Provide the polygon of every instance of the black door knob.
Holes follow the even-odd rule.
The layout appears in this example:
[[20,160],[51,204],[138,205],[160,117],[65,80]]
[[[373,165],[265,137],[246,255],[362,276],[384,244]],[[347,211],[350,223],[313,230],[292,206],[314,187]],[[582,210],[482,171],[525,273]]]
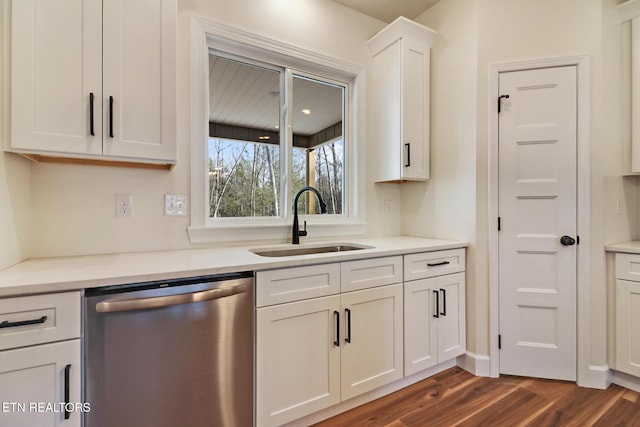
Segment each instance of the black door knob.
[[571,246],[575,244],[576,242],[576,240],[569,236],[565,235],[560,238],[560,243],[564,246]]

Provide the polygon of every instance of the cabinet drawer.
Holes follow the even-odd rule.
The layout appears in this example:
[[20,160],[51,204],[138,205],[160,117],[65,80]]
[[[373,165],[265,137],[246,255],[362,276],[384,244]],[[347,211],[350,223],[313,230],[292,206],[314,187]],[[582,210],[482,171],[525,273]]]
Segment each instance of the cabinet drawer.
[[640,255],[636,254],[617,253],[615,257],[616,271],[616,278],[619,279],[634,281],[640,281]]
[[408,255],[404,255],[404,280],[407,281],[432,277],[453,273],[465,271],[465,249],[454,249],[452,250],[428,252]]
[[81,323],[81,297],[80,292],[62,293],[0,299],[0,350],[51,342],[80,337]]
[[258,307],[335,294],[340,293],[340,265],[336,263],[265,271],[256,272],[256,302]]
[[388,257],[346,262],[341,264],[341,291],[346,292],[386,285],[401,283],[403,279],[402,268],[402,256]]

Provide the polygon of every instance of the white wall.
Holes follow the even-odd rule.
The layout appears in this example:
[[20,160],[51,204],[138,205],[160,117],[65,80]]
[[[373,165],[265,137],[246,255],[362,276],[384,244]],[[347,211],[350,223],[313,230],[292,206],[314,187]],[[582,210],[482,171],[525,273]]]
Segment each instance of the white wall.
[[[465,207],[465,203],[458,201],[442,202],[444,188],[450,193],[458,191],[475,198],[475,230],[458,214],[455,218],[467,232],[471,232],[472,249],[476,256],[468,262],[470,277],[476,283],[469,288],[474,293],[469,308],[468,328],[474,330],[474,338],[469,341],[469,350],[480,355],[487,355],[489,348],[488,312],[489,308],[488,209],[488,109],[496,105],[488,91],[490,65],[495,63],[585,54],[591,58],[591,209],[591,229],[583,231],[583,241],[591,251],[590,276],[591,284],[590,329],[591,345],[588,363],[595,366],[606,366],[606,292],[604,244],[636,237],[637,222],[635,180],[621,178],[621,74],[621,34],[614,8],[620,0],[537,0],[449,0],[440,2],[416,19],[445,35],[445,39],[437,38],[433,55],[440,55],[439,50],[451,46],[461,46],[460,58],[447,64],[456,67],[474,67],[477,91],[462,71],[440,72],[440,65],[434,60],[432,111],[432,120],[436,121],[432,135],[433,162],[444,159],[445,169],[472,169],[475,176],[455,175],[456,183],[441,184],[449,175],[437,176],[425,186],[421,203],[419,190],[403,191],[403,231],[418,230],[418,234],[431,234],[440,229],[417,223],[412,217],[428,219],[430,224],[446,224],[447,218],[455,214],[450,207]],[[451,155],[447,131],[469,135],[463,146],[476,152],[473,160]],[[452,108],[451,88],[462,85],[468,87],[471,106]],[[464,27],[465,20],[477,13],[477,26]],[[451,31],[450,26],[459,24],[459,32]],[[617,213],[616,202],[620,197],[621,209]],[[450,204],[449,209],[440,209],[442,203]],[[448,131],[437,130],[440,126],[448,127]],[[470,36],[467,31],[478,31]],[[469,107],[476,113],[468,113]],[[470,40],[476,38],[475,46]]]
[[[321,0],[238,0],[231,2],[224,0],[178,0],[178,164],[171,172],[123,168],[51,164],[31,164],[6,153],[0,156],[0,196],[9,193],[0,207],[0,229],[3,238],[0,268],[27,257],[35,257],[175,249],[191,247],[186,230],[189,224],[189,217],[167,217],[163,215],[163,194],[190,194],[190,137],[189,133],[190,79],[190,15],[194,14],[307,49],[363,65],[365,71],[369,60],[366,41],[386,24],[331,1]],[[360,175],[367,192],[367,217],[372,235],[398,234],[400,229],[400,189],[374,186],[366,176],[366,127],[362,127],[359,141],[362,161]],[[134,217],[130,219],[115,219],[115,193],[132,193],[134,201]],[[366,120],[366,92],[360,96],[361,120]],[[392,200],[392,213],[387,216],[381,213],[384,200]]]
[[[431,53],[431,179],[425,183],[402,184],[402,234],[460,240],[471,242],[467,254],[467,266],[475,266],[476,240],[476,109],[478,89],[478,61],[477,57],[478,5],[474,0],[448,0],[440,2],[415,20],[438,31]],[[484,289],[478,294],[476,290],[476,276],[470,273],[467,277],[467,344],[470,352],[477,353],[478,332],[482,336],[480,348],[485,344],[487,307]]]
[[[0,269],[18,262],[25,258],[27,253],[28,223],[28,214],[30,206],[30,174],[31,162],[16,156],[0,154]],[[3,119],[8,112],[4,110],[4,104],[0,101],[0,148],[4,146],[5,136],[8,129],[5,128]],[[0,30],[0,57],[4,57],[5,45],[4,34]],[[0,80],[0,82],[4,82],[5,68],[0,58]],[[0,84],[0,100],[4,100],[5,86]],[[0,22],[4,22],[4,11],[0,7]]]

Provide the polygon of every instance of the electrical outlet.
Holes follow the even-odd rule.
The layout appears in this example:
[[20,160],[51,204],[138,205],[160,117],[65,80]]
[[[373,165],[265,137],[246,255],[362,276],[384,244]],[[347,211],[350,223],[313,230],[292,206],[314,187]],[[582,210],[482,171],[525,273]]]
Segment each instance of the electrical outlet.
[[115,194],[115,216],[118,218],[132,218],[133,212],[133,198],[131,194]]
[[165,215],[170,216],[187,216],[188,200],[186,195],[177,195],[165,194]]
[[386,215],[390,215],[392,207],[392,201],[390,200],[384,200],[384,214]]

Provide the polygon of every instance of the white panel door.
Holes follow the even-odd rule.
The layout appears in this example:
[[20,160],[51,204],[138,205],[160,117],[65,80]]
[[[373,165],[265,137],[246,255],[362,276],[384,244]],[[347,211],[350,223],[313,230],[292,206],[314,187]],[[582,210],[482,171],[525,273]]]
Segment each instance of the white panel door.
[[[102,33],[101,12],[102,2],[98,0],[73,1],[69,0],[42,1],[32,0],[11,1],[11,147],[25,151],[30,150],[55,153],[79,153],[102,154],[101,120],[102,76]],[[93,136],[91,125],[91,95],[93,95]]]
[[174,161],[176,156],[176,64],[175,60],[176,28],[176,0],[104,0],[104,7],[103,78],[104,90],[104,155],[148,159]]
[[576,289],[577,245],[562,245],[562,235],[577,239],[577,162],[577,91],[576,68],[572,66],[500,73],[500,94],[509,95],[509,99],[503,99],[499,122],[499,213],[500,219],[499,246],[500,332],[501,336],[500,373],[537,377],[576,380]]
[[341,343],[341,371],[342,375],[341,396],[343,401],[392,382],[403,377],[403,284],[396,284],[342,294],[342,305],[344,338]]

